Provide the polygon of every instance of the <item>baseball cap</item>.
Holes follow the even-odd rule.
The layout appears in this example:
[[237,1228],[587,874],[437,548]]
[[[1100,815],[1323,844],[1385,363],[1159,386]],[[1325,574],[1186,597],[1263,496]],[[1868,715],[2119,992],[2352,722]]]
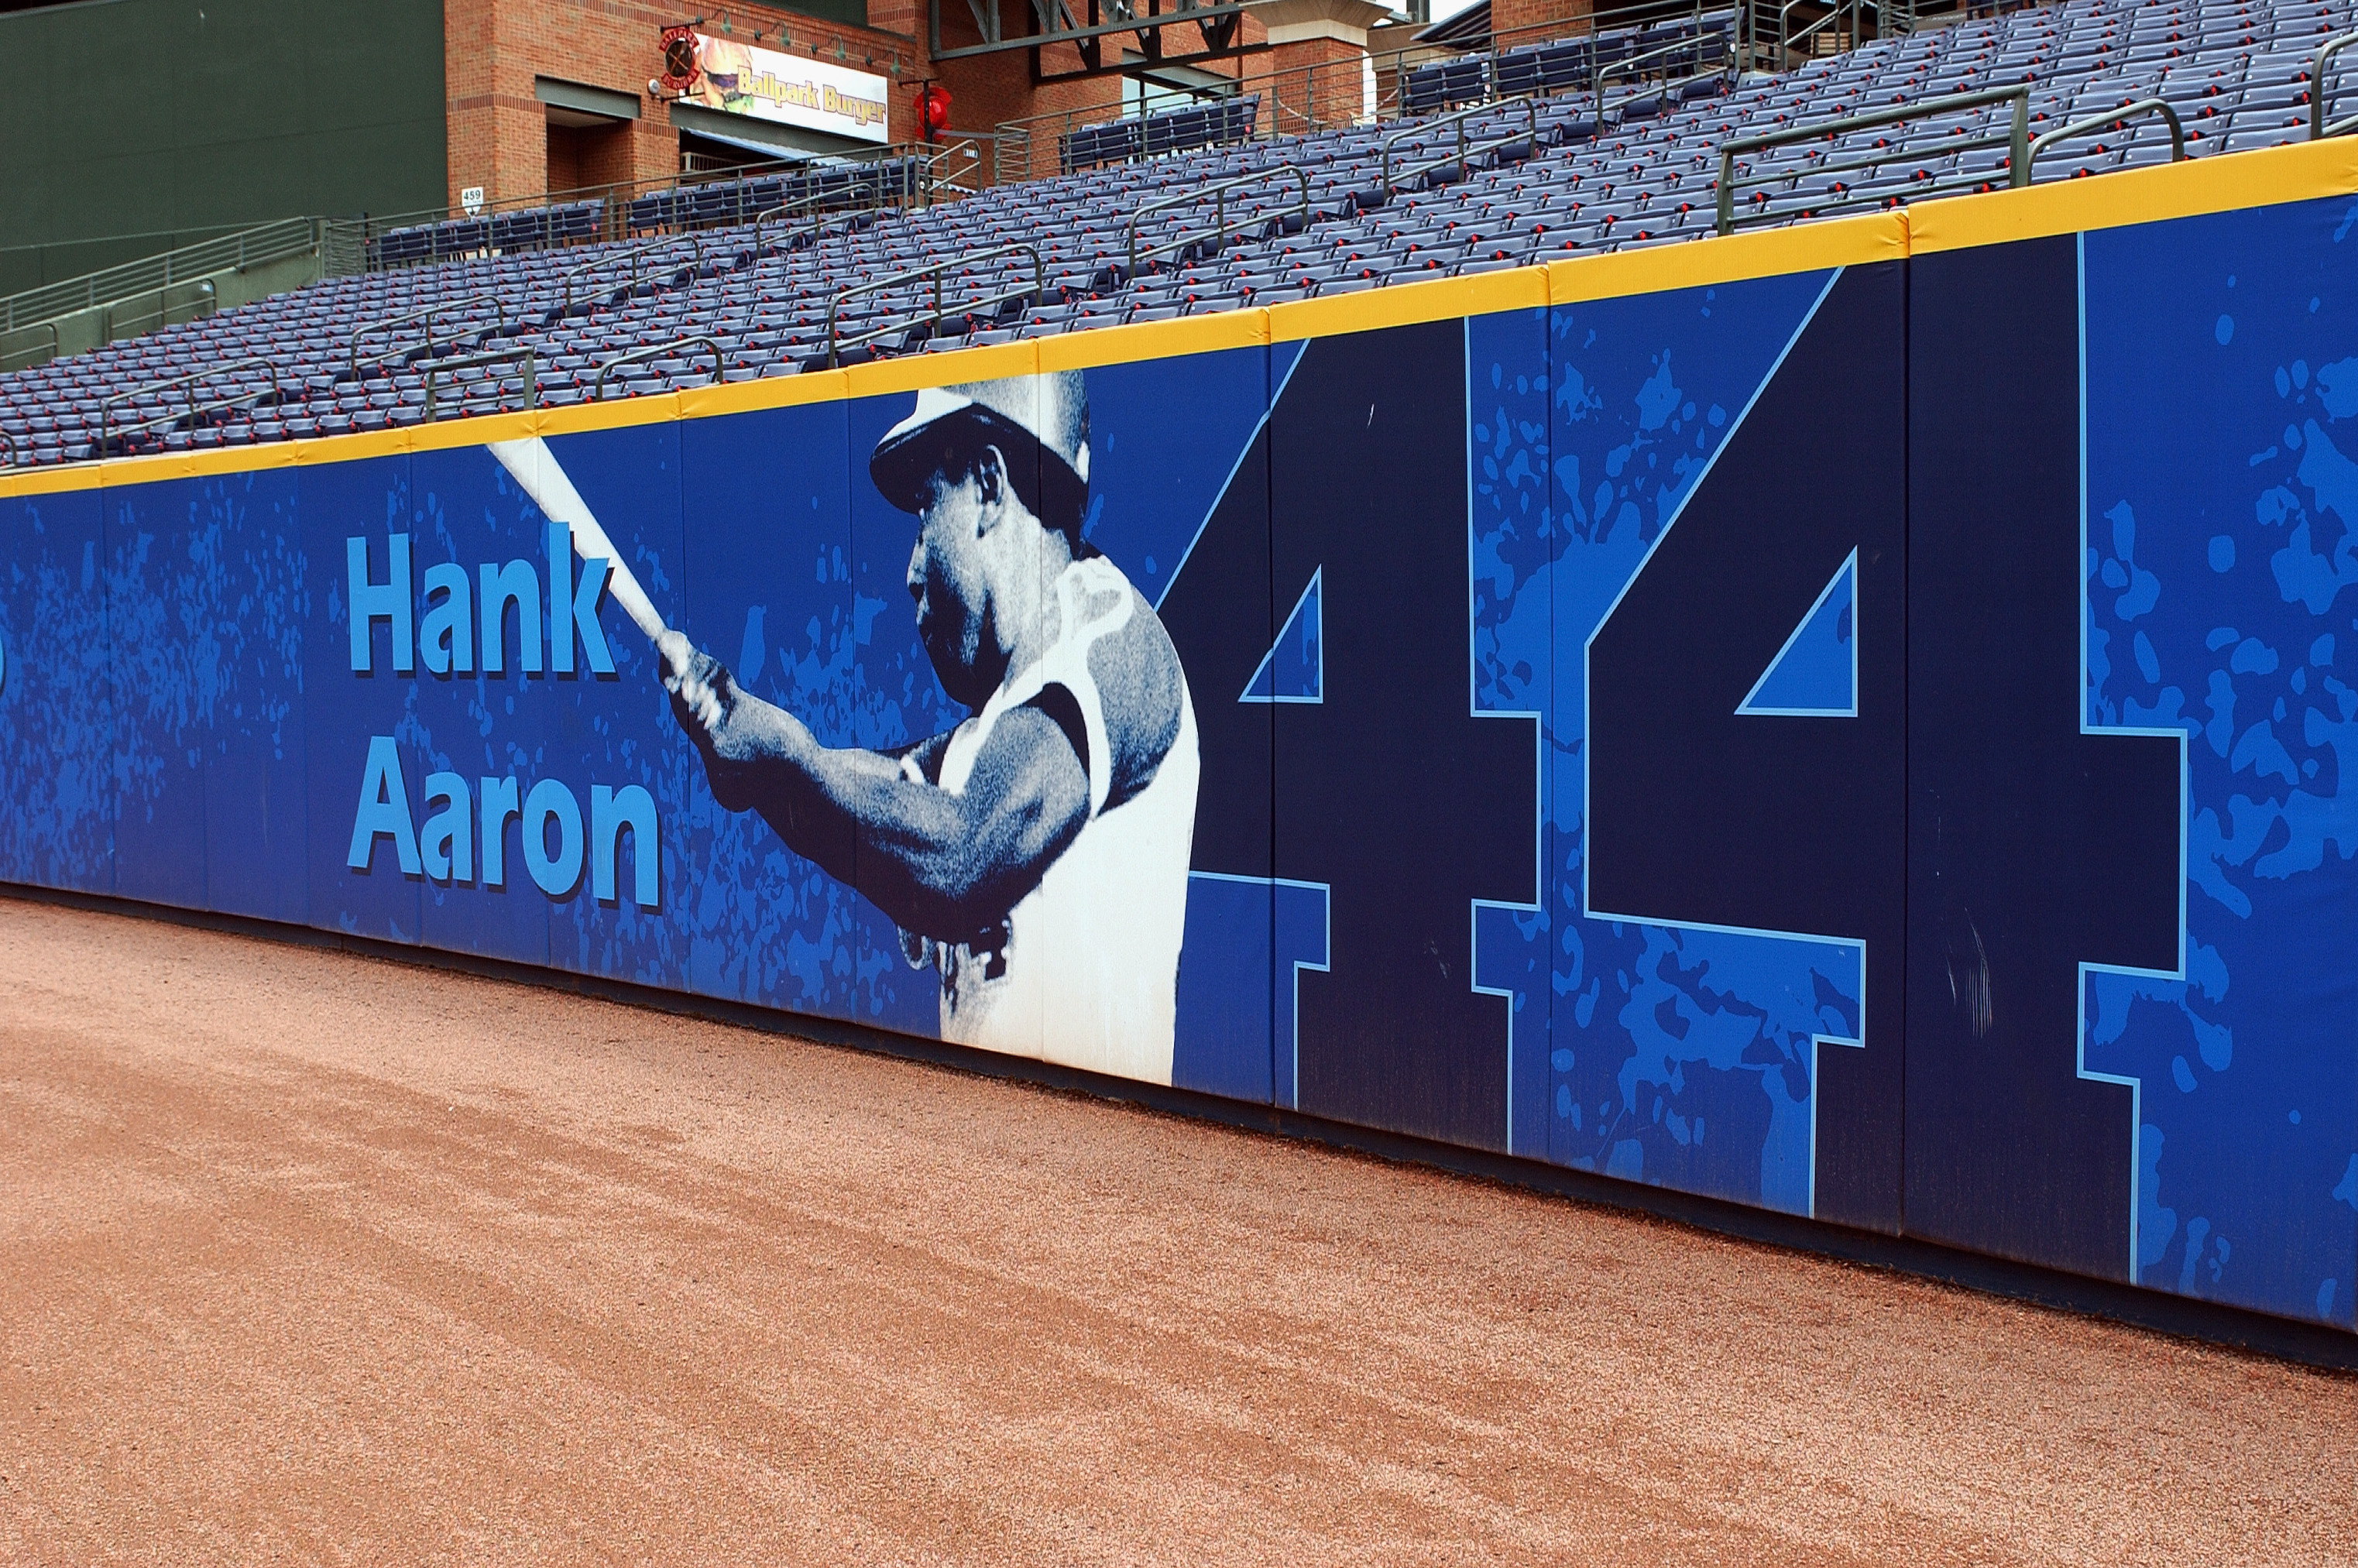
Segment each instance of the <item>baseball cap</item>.
[[[1038,452],[1039,492],[1085,497],[1089,472],[1088,415],[1083,373],[1071,371],[920,390],[913,412],[885,433],[871,456],[871,473],[877,489],[894,507],[914,514],[922,509],[932,475],[964,460],[979,442],[1000,445],[1013,470],[1030,468],[1029,454]],[[1037,493],[1025,498],[1051,524]]]

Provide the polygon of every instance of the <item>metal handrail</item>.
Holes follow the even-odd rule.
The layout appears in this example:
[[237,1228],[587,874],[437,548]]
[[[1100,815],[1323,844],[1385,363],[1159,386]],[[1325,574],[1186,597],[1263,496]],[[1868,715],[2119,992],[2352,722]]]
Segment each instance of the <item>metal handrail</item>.
[[[0,329],[0,333],[10,331],[47,331],[49,338],[48,360],[38,362],[46,363],[58,358],[61,351],[61,341],[56,319],[50,319],[12,329]],[[27,351],[23,349],[0,351],[0,372],[10,368],[5,362]],[[28,360],[26,365],[14,368],[24,369],[33,368],[34,362]],[[38,344],[31,346],[38,352]]]
[[2358,114],[2330,123],[2325,119],[2325,70],[2333,56],[2358,43],[2358,30],[2331,38],[2320,48],[2311,68],[2309,99],[2311,140],[2345,134],[2358,127]]
[[[1028,294],[1036,300],[1044,288],[1044,271],[1037,247],[1019,243],[993,247],[877,279],[838,287],[829,298],[826,327],[827,365],[835,367],[841,349],[869,342],[924,319],[937,324],[946,313],[941,279],[947,271],[1017,254],[1029,256],[1033,268],[1033,283]],[[844,300],[860,294],[880,292],[929,277],[934,284],[934,311],[930,317],[910,317],[846,340],[838,335],[838,322]],[[1019,288],[968,301],[967,306],[997,305],[1025,296]]]
[[362,276],[369,271],[367,256],[367,220],[363,218],[331,218],[323,221],[321,227],[321,261],[323,273],[330,277]]
[[2183,125],[2171,106],[2158,96],[2134,101],[2114,111],[2093,115],[2040,135],[2028,146],[2026,166],[2034,163],[2038,156],[2051,145],[2112,125],[2123,120],[2143,114],[2158,114],[2167,124],[2172,146],[2172,162],[2187,159]]
[[752,258],[757,262],[763,258],[764,254],[762,239],[763,227],[773,219],[784,219],[805,205],[805,201],[779,203],[757,211],[752,220]]
[[1703,41],[1702,35],[1698,34],[1593,69],[1592,79],[1595,118],[1601,133],[1606,109],[1606,86],[1608,80],[1617,74],[1639,74],[1640,67],[1676,53],[1701,49]]
[[0,332],[31,325],[48,319],[101,306],[212,273],[252,266],[309,252],[319,244],[319,220],[306,217],[279,221],[0,298]]
[[796,225],[795,235],[809,233],[814,243],[838,217],[848,222],[882,210],[860,207],[842,207],[830,197],[813,194],[791,202],[782,202],[755,214],[753,221],[753,258],[758,261],[764,254],[761,236],[764,224],[773,218],[785,221],[798,215],[809,218],[807,225]]
[[[1310,179],[1306,172],[1294,164],[1282,164],[1142,204],[1130,213],[1128,225],[1128,260],[1126,276],[1136,276],[1140,262],[1178,251],[1215,234],[1223,244],[1230,229],[1226,214],[1226,193],[1232,189],[1266,181],[1279,176],[1292,176],[1301,186],[1298,208],[1304,228],[1309,221]],[[1151,212],[1192,205],[1208,197],[1215,204],[1215,225],[1210,229],[1194,231],[1141,252],[1139,248],[1139,222]]]
[[1783,73],[1789,67],[1790,48],[1790,14],[1799,5],[1813,0],[1783,0],[1777,9],[1776,53],[1771,59],[1771,70]]
[[427,362],[424,366],[424,419],[429,423],[438,419],[437,374],[522,361],[525,406],[527,410],[538,406],[535,351],[528,345],[475,354]]
[[[18,466],[20,449],[16,438],[4,429],[0,429],[0,443],[5,443],[7,452],[6,460],[0,464],[0,468],[13,468]],[[5,661],[0,661],[0,667],[4,667]]]
[[1651,94],[1666,94],[1691,82],[1715,78],[1725,81],[1728,74],[1725,66],[1716,66],[1710,69],[1678,77],[1660,77],[1645,85],[1615,98],[1606,99],[1600,95],[1599,103],[1593,113],[1601,129],[1604,114],[1614,110],[1625,110],[1628,105]]
[[352,378],[357,380],[362,363],[381,363],[402,351],[393,348],[383,349],[364,361],[359,356],[358,347],[362,336],[374,332],[389,332],[392,329],[420,319],[426,320],[427,330],[422,346],[429,352],[434,351],[433,320],[440,312],[457,309],[478,303],[490,302],[497,313],[500,303],[496,296],[489,292],[483,292],[457,300],[432,305],[380,320],[362,324],[354,329],[350,339],[349,365]]
[[[124,438],[147,429],[176,425],[186,419],[193,431],[198,416],[237,406],[264,396],[260,391],[232,395],[201,402],[195,401],[192,391],[190,405],[185,412],[160,416],[115,428],[113,433]],[[274,407],[283,405],[283,396],[274,373],[269,395]],[[98,455],[104,456],[110,429],[103,410],[101,439]]]
[[[938,151],[924,155],[925,172],[921,205],[932,206],[935,189],[949,189],[962,195],[973,195],[982,185],[979,175],[984,162],[980,144],[985,138],[993,142],[993,165],[996,161],[996,136],[995,133],[952,133],[953,139],[942,144],[926,144],[939,147]],[[951,158],[963,154],[968,161],[961,173],[976,179],[973,187],[965,186],[942,171]]]
[[492,227],[503,222],[513,225],[519,218],[531,217],[535,219],[539,232],[534,238],[535,243],[544,247],[555,243],[558,211],[557,207],[544,205],[540,207],[514,210],[503,214],[484,216],[481,221],[485,223],[488,239]]
[[630,351],[601,362],[593,384],[591,401],[602,401],[604,383],[609,373],[621,365],[665,357],[681,349],[693,350],[699,345],[710,353],[714,364],[710,384],[718,384],[723,378],[724,365],[721,350],[716,340],[708,336],[697,335],[679,339],[663,344]]
[[674,223],[673,237],[682,237],[696,232],[690,226],[689,210],[699,204],[708,190],[733,183],[734,189],[728,193],[733,202],[734,211],[723,210],[711,221],[716,228],[743,224],[750,218],[745,210],[748,182],[741,177],[732,182],[727,179],[707,179],[687,197],[683,207],[682,188],[676,179],[670,189]]
[[[773,219],[786,222],[798,215],[810,215],[819,198],[807,195],[794,201],[779,203],[756,213],[752,221],[753,240],[752,254],[757,262],[765,254],[761,236],[764,225]],[[811,226],[816,230],[824,224],[815,223]],[[795,232],[798,235],[802,231],[798,226]]]
[[121,321],[114,315],[114,305],[108,305],[101,315],[101,342],[110,344],[117,341],[118,328],[136,328],[125,336],[140,336],[151,323],[158,327],[171,325],[173,308],[167,297],[176,288],[193,288],[201,291],[185,304],[192,309],[185,320],[192,321],[218,314],[218,289],[209,277],[165,287],[155,291],[156,308]]
[[107,395],[101,400],[98,455],[104,457],[114,431],[111,416],[114,405],[177,386],[186,390],[189,404],[186,412],[159,416],[121,428],[124,436],[188,419],[192,425],[200,414],[235,406],[263,395],[258,390],[236,395],[199,406],[195,387],[211,378],[259,367],[268,373],[273,406],[284,402],[276,364],[265,356],[254,356],[207,367]]
[[[1735,228],[1735,157],[1784,146],[1827,139],[1849,132],[2004,103],[2012,105],[2010,130],[2003,144],[2008,147],[2008,184],[2017,189],[2029,184],[2028,85],[2021,85],[1940,97],[1862,114],[1792,126],[1775,132],[1732,139],[1721,145],[1716,186],[1716,232],[1725,235]],[[1898,150],[1821,168],[1817,172],[1844,172],[1924,156],[1920,150]],[[2001,145],[1995,136],[1966,138],[1947,149],[1952,153]]]
[[[814,210],[855,214],[885,211],[895,203],[928,205],[932,178],[930,157],[911,149],[930,144],[894,145],[901,156],[892,158],[870,157],[838,165],[798,164],[786,166],[805,178],[806,194],[791,201],[781,201],[748,215],[742,209],[744,182],[771,175],[748,173],[739,178],[739,210],[733,218],[717,227],[742,226],[749,222],[758,225],[764,216],[788,211]],[[843,176],[846,184],[835,189],[809,189],[810,185],[835,176]],[[905,171],[910,164],[923,164],[925,171],[913,185]],[[680,193],[686,187],[676,183],[672,189],[674,214],[680,212]],[[674,231],[673,238],[695,232],[684,226]],[[727,176],[712,176],[705,183],[725,182]],[[882,171],[896,171],[889,181]],[[756,166],[766,171],[777,166]]]
[[[1510,135],[1468,144],[1465,123],[1471,118],[1505,113],[1519,107],[1527,114],[1531,124],[1527,135],[1535,154],[1538,146],[1539,114],[1537,98],[1525,96],[1508,100],[1486,103],[1435,119],[1423,120],[1386,135],[1379,144],[1379,185],[1389,198],[1394,191],[1395,178],[1403,180],[1454,163],[1461,167],[1474,153],[1509,145],[1527,138]],[[1395,144],[1445,125],[1454,125],[1456,132],[1456,151],[1401,170],[1396,178],[1391,168],[1390,155]]]
[[[1138,157],[1183,154],[1251,143],[1263,96],[1197,88],[1188,103],[1169,107],[1141,107],[1110,120],[1095,122],[1063,132],[1057,139],[1059,169],[1067,174],[1083,171],[1071,166],[1075,140],[1086,132],[1104,133],[1124,125],[1130,128],[1122,146],[1093,152],[1088,168],[1098,168],[1110,161],[1130,162]],[[1180,122],[1191,116],[1218,120],[1218,135],[1206,124],[1203,139],[1181,141],[1176,133]],[[1288,115],[1307,126],[1315,123],[1306,111],[1278,102],[1271,104],[1272,115]],[[1002,131],[992,135],[993,146],[1005,137],[1029,134]],[[1121,155],[1117,161],[1109,156],[1118,150]]]
[[[710,170],[677,172],[649,178],[633,178],[599,184],[546,189],[490,200],[472,214],[450,204],[373,216],[364,221],[365,241],[373,246],[389,233],[427,231],[445,223],[477,220],[488,225],[513,214],[593,202],[601,204],[600,231],[591,242],[617,241],[626,237],[627,208],[633,199],[665,192],[689,192],[706,186],[828,169],[865,170],[886,167],[933,150],[929,144],[897,143],[830,155],[826,162],[815,165],[804,157],[774,159]],[[386,263],[381,251],[367,269],[375,272],[406,263]],[[429,263],[438,258],[427,254],[414,259]]]
[[1787,69],[1792,47],[1809,40],[1821,30],[1848,16],[1851,22],[1852,49],[1859,46],[1857,16],[1862,9],[1871,9],[1876,12],[1879,37],[1884,33],[1883,9],[1877,0],[1835,0],[1825,16],[1808,25],[1798,34],[1790,33],[1790,14],[1797,5],[1820,2],[1816,0],[1784,0],[1779,10],[1779,51],[1776,63],[1779,70]]
[[445,224],[475,222],[484,225],[487,243],[491,226],[521,212],[545,212],[543,240],[563,210],[592,202],[600,207],[598,232],[580,237],[590,243],[619,238],[612,209],[645,185],[669,188],[675,178],[667,175],[659,183],[633,180],[552,189],[488,201],[471,214],[461,206],[451,205],[364,216],[352,222],[362,251],[362,271],[379,272],[414,265],[432,265],[456,258],[463,253],[440,251],[440,236],[430,239],[427,252],[388,262],[382,243],[394,234],[427,234]]
[[[1777,53],[1774,59],[1774,69],[1779,71],[1789,69],[1792,46],[1795,39],[1790,28],[1790,15],[1801,5],[1821,3],[1823,0],[1783,0],[1778,10]],[[1839,13],[1839,7],[1830,8],[1826,16],[1804,27],[1799,38],[1805,42],[1816,30]]]
[[[763,254],[762,232],[770,220],[789,221],[805,214],[812,219],[808,231],[815,235],[824,230],[837,213],[848,219],[887,211],[892,195],[907,195],[906,191],[888,191],[880,181],[860,200],[847,200],[838,191],[808,191],[796,199],[779,202],[752,213],[753,255],[758,260]],[[921,159],[925,165],[921,205],[929,205],[936,181],[933,170],[937,158],[930,155]],[[971,135],[957,146],[972,152],[978,168],[980,155]],[[944,158],[959,147],[951,147],[939,154]],[[862,172],[878,166],[854,166]]]
[[687,230],[650,240],[633,242],[569,269],[560,279],[563,291],[562,315],[572,314],[575,281],[592,273],[618,265],[624,261],[630,262],[632,288],[636,289],[640,280],[639,263],[644,253],[686,243],[693,249],[692,265],[700,270],[704,264],[701,238],[697,231]]

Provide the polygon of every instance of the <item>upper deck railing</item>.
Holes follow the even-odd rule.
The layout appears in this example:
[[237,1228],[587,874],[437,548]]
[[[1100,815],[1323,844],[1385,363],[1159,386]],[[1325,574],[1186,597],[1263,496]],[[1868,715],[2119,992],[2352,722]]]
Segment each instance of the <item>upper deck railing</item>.
[[0,298],[0,333],[79,311],[113,304],[230,269],[248,267],[315,252],[323,246],[330,220],[301,216],[268,223]]

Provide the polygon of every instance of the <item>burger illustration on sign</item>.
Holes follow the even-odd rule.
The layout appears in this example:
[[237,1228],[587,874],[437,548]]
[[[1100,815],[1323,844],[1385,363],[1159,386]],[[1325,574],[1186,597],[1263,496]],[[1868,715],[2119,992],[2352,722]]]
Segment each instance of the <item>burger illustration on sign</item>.
[[742,44],[705,36],[698,38],[698,58],[704,82],[698,100],[710,107],[741,113],[754,72],[751,49]]

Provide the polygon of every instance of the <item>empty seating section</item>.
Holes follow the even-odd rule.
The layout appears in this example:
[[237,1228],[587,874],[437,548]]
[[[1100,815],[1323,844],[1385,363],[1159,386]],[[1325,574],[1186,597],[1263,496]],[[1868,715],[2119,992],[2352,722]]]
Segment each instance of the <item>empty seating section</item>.
[[860,165],[817,166],[806,170],[720,181],[644,193],[628,203],[625,230],[633,234],[748,223],[768,210],[815,211],[875,206],[915,198],[926,176],[924,157],[914,156]]
[[1590,88],[1602,71],[1609,81],[1625,74],[1676,79],[1725,69],[1735,60],[1736,11],[1726,9],[1638,27],[1599,29],[1589,37],[1519,46],[1500,52],[1424,65],[1402,72],[1400,97],[1406,114],[1418,115],[1505,97],[1528,96]]
[[[2034,135],[2157,95],[2181,115],[2194,157],[2305,138],[2309,70],[2321,44],[2351,25],[2351,0],[2069,0],[2068,4],[1882,39],[1781,76],[1636,82],[1598,124],[1593,92],[1540,99],[1535,146],[1528,104],[1500,104],[1466,123],[1475,154],[1456,165],[1455,124],[1379,124],[1154,157],[985,190],[952,203],[756,228],[741,219],[770,190],[724,202],[690,190],[630,219],[634,228],[709,224],[684,236],[508,251],[342,278],[0,379],[0,453],[38,463],[93,456],[107,397],[257,355],[265,367],[222,373],[197,389],[200,403],[247,399],[188,421],[185,390],[121,397],[104,416],[110,432],[154,419],[114,449],[176,449],[380,427],[423,419],[430,360],[509,349],[531,351],[542,403],[588,399],[606,361],[697,336],[714,340],[728,380],[792,373],[828,361],[830,305],[841,290],[946,261],[936,323],[934,280],[922,276],[844,298],[833,330],[857,357],[931,350],[1266,304],[1693,238],[1714,232],[1718,148],[1731,138],[1996,86],[2027,85]],[[1742,218],[1788,223],[2006,179],[2005,146],[1956,150],[2005,126],[2004,105],[1844,133],[1746,158]],[[2038,163],[2040,179],[2093,175],[2169,157],[2167,127],[2134,118],[2051,148]],[[520,366],[496,365],[442,373],[435,400],[449,411],[483,412],[522,402]],[[1210,200],[1136,215],[1147,204],[1267,171],[1269,178],[1228,190],[1228,243],[1200,239],[1128,276],[1133,227],[1141,254],[1210,226]],[[603,395],[661,391],[709,380],[711,355],[685,350],[614,367]],[[1491,79],[1558,70],[1544,47],[1476,62]],[[1028,252],[960,268],[955,258],[1014,244],[1037,250],[1042,287],[1033,297]],[[1390,150],[1391,168],[1441,166],[1383,189],[1384,143],[1407,130]],[[440,303],[444,313],[384,330],[355,330]],[[1869,155],[1883,161],[1866,172],[1828,169]]]
[[1073,131],[1060,140],[1060,168],[1070,173],[1143,157],[1230,145],[1249,140],[1255,132],[1260,98],[1256,94],[1149,115],[1132,116]]
[[[764,211],[784,207],[808,210],[875,205],[913,197],[925,178],[925,158],[912,156],[863,164],[819,166],[806,170],[713,180],[640,194],[623,204],[619,232],[633,234],[747,222]],[[370,263],[379,266],[396,266],[590,243],[607,238],[608,204],[603,198],[590,198],[557,205],[388,229],[370,241]]]
[[450,259],[490,251],[509,252],[594,241],[602,235],[605,202],[598,198],[523,211],[387,230],[371,242],[372,261],[381,265],[402,265]]

